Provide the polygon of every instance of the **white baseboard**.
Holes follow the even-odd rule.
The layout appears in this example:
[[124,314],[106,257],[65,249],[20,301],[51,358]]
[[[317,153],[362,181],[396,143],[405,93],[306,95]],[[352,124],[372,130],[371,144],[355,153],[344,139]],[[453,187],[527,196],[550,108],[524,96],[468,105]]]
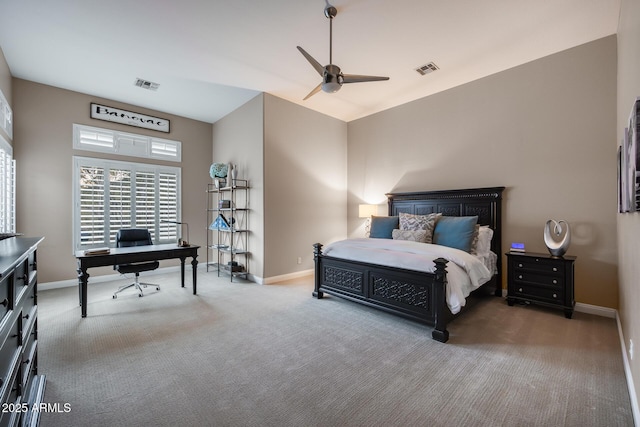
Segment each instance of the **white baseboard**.
[[276,283],[283,281],[296,279],[313,275],[314,271],[313,269],[309,269],[311,270],[306,270],[298,272],[291,273],[283,275],[275,276],[264,278],[256,276],[252,276],[253,281],[259,284],[264,284],[266,285]]
[[638,399],[635,391],[635,387],[628,356],[628,349],[627,349],[621,324],[618,311],[615,309],[615,317],[617,324],[622,352],[623,362],[624,368],[631,405],[634,424],[636,426],[640,425],[640,407],[638,403]]
[[612,318],[616,318],[617,314],[617,310],[611,308],[599,306],[592,305],[583,303],[575,303],[575,311],[590,314],[592,314],[604,317]]
[[[48,290],[69,287],[78,286],[78,279],[70,279],[61,281],[38,283],[38,290]],[[118,273],[98,276],[90,276],[90,284],[109,282],[121,279],[124,277]],[[172,266],[168,267],[162,267],[152,271],[145,272],[145,276],[150,276],[180,271],[180,266]],[[203,264],[198,264],[198,270],[205,268]],[[186,275],[188,269],[185,269],[185,275]]]
[[[252,281],[258,284],[262,284],[266,285],[313,275],[314,270],[312,269],[273,277],[265,278],[250,274],[248,276],[248,280]],[[70,279],[68,280],[42,283],[38,283],[38,290],[48,290],[60,288],[78,286],[78,279]],[[107,275],[95,276],[91,276],[89,281],[93,284],[98,283],[109,282],[121,279],[122,275],[116,273]],[[180,266],[171,266],[169,267],[162,267],[152,271],[145,272],[145,276],[150,276],[160,274],[164,274],[172,272],[180,271]],[[205,269],[204,263],[198,263],[198,270]]]
[[[590,314],[611,318],[616,318],[617,314],[617,310],[611,308],[599,306],[583,303],[575,303],[574,311],[579,312]],[[507,296],[507,290],[502,288],[502,296],[505,297]]]

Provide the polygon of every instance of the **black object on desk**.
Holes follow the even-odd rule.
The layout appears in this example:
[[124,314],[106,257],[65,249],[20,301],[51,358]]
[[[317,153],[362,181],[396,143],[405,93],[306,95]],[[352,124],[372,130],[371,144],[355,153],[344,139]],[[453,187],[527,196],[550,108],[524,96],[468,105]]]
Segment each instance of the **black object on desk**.
[[77,259],[78,268],[77,268],[79,287],[79,299],[82,311],[82,317],[87,317],[87,286],[89,275],[87,272],[87,268],[141,262],[170,259],[180,259],[181,263],[181,286],[185,288],[185,259],[192,256],[193,293],[195,296],[197,289],[197,259],[199,246],[194,245],[183,247],[172,244],[162,244],[160,245],[153,245],[133,247],[111,248],[109,253],[102,253],[90,255],[86,255],[84,250],[77,251],[75,255]]
[[572,256],[556,257],[547,254],[533,253],[529,252],[521,253],[510,252],[506,254],[508,259],[507,303],[511,306],[517,301],[533,303],[564,309],[565,317],[571,319],[575,305],[574,292],[574,263],[577,258]]

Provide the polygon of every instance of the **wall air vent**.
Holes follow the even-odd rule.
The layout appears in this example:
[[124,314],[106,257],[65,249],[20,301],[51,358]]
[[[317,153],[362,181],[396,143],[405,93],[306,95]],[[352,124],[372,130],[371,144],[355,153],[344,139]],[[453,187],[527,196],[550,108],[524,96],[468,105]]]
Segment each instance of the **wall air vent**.
[[434,62],[430,62],[426,64],[419,67],[415,69],[419,74],[423,76],[439,69]]
[[155,91],[159,88],[159,84],[138,78],[135,79],[134,85],[142,88]]

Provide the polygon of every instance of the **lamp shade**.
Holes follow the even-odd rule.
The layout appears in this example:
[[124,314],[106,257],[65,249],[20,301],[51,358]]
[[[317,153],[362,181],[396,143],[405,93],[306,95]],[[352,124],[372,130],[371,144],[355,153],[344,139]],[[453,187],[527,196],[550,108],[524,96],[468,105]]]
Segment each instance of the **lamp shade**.
[[362,218],[369,218],[377,214],[377,205],[369,204],[360,204],[359,207],[359,217]]

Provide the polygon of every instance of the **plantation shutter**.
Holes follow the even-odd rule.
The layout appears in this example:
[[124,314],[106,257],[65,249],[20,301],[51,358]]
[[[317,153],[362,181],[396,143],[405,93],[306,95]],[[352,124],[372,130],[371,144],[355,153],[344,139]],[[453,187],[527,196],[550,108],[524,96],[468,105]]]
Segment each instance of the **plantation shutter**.
[[155,182],[156,178],[154,172],[139,172],[136,172],[135,218],[135,223],[136,227],[149,229],[151,232],[152,241],[156,242],[157,236],[155,235],[156,223],[156,186]]
[[16,231],[15,226],[15,160],[13,160],[11,154],[0,147],[0,233],[13,233]]
[[161,222],[164,221],[178,221],[176,214],[178,211],[178,176],[174,173],[159,173],[159,216],[161,221],[159,227],[160,239],[165,240],[177,240],[177,226],[173,223]]
[[180,221],[180,168],[88,158],[74,157],[75,171],[74,250],[86,249],[91,247],[114,246],[116,232],[122,228],[138,227],[150,230],[154,244],[177,242],[178,230],[176,223],[168,223],[163,221]]
[[79,208],[80,214],[80,245],[85,246],[103,244],[105,240],[105,212],[104,208],[105,204],[104,168],[88,166],[81,166],[79,174],[80,200],[80,204]]
[[131,170],[110,169],[109,174],[109,189],[108,193],[109,197],[109,243],[115,243],[115,237],[118,230],[122,228],[131,228],[132,224],[132,191]]

